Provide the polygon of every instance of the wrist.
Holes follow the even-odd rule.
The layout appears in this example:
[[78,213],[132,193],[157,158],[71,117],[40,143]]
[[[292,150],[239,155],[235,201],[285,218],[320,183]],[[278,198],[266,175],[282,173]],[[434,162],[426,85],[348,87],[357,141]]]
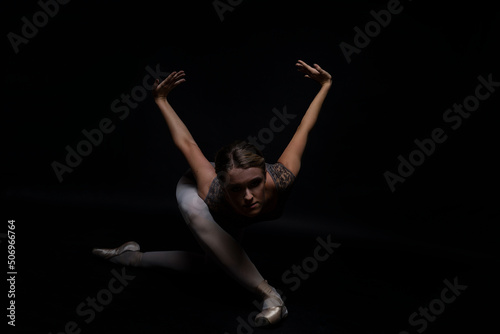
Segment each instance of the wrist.
[[161,104],[168,103],[166,97],[167,96],[156,96],[155,95],[154,100],[156,104]]
[[322,88],[326,88],[329,89],[332,85],[332,81],[330,80],[328,81],[326,81],[321,84],[322,86]]

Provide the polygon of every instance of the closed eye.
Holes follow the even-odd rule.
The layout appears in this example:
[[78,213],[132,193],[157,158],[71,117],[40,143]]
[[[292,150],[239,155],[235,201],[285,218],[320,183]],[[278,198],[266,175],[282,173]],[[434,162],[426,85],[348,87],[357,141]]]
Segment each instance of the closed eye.
[[231,192],[235,192],[236,193],[241,191],[242,189],[242,187],[238,186],[234,186],[230,188]]
[[250,188],[253,188],[258,186],[262,181],[260,178],[259,180],[255,180],[250,183]]
[[249,188],[253,188],[259,186],[261,184],[262,180],[261,178],[256,178],[258,179],[255,179],[251,181],[249,186],[251,187]]

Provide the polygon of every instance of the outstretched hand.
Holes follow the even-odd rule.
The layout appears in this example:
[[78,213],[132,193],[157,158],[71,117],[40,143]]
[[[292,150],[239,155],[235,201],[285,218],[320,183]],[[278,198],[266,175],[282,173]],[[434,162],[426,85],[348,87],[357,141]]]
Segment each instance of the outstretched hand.
[[174,71],[169,76],[160,83],[159,79],[156,79],[153,85],[152,92],[155,99],[165,99],[172,89],[180,84],[186,80],[184,78],[185,74],[182,70],[178,72]]
[[298,60],[296,64],[297,68],[297,70],[305,74],[305,77],[310,78],[316,81],[322,85],[329,84],[331,84],[332,80],[332,76],[327,72],[321,68],[318,64],[313,64],[314,67],[312,67],[307,64],[303,61],[302,60]]

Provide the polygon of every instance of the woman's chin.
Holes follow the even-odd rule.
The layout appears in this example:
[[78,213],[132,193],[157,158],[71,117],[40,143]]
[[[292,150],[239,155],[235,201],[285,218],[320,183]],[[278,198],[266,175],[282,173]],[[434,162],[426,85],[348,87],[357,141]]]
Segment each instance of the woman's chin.
[[257,212],[255,213],[248,213],[244,216],[246,216],[250,218],[252,218],[258,216],[258,214],[261,212]]
[[261,206],[259,204],[256,208],[252,208],[244,207],[242,208],[241,212],[243,215],[252,218],[250,217],[254,217],[260,214],[261,210]]

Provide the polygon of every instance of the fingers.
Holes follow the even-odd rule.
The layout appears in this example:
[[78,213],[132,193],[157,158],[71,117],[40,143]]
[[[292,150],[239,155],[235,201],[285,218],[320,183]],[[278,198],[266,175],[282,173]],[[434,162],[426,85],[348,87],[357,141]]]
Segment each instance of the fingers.
[[319,70],[317,71],[321,73],[325,71],[319,66],[319,65],[315,63],[314,66],[316,70]]
[[315,78],[319,75],[326,73],[318,64],[313,64],[314,67],[312,67],[307,64],[303,61],[302,60],[298,60],[296,64],[297,68],[297,70],[305,74],[307,78]]
[[305,67],[308,66],[304,61],[300,60],[298,60],[298,63],[303,66]]
[[182,80],[179,80],[175,82],[174,81],[173,87],[175,87],[182,83],[186,81],[185,79],[180,79]]
[[181,77],[185,76],[185,72],[181,70],[182,71],[176,72],[175,71],[172,73],[175,73],[174,78],[175,79],[181,78]]
[[308,64],[301,60],[298,60],[299,64],[300,64],[306,69],[309,71],[313,71],[313,67],[309,66]]
[[174,82],[174,87],[175,87],[181,83],[187,81],[184,78],[185,75],[184,71],[180,71],[176,73],[173,78]]
[[295,64],[298,70],[304,70],[306,69],[306,65],[303,61],[299,60],[298,60],[296,64]]
[[308,74],[310,74],[310,70],[309,72],[301,63],[296,63],[297,69],[298,71],[303,73],[307,75]]
[[304,73],[308,73],[307,69],[300,65],[297,65],[297,71]]
[[170,75],[162,82],[174,82],[185,76],[185,72],[181,70],[181,71],[178,72],[174,71],[170,73]]
[[301,67],[297,69],[299,72],[306,73],[304,74],[311,73],[305,69],[306,68]]
[[321,83],[326,82],[327,82],[329,79],[331,83],[331,76],[328,72],[321,68],[321,66],[314,62],[312,67],[307,64],[303,61],[302,60],[298,60],[296,64],[297,70],[305,74],[304,77],[315,80],[316,81]]
[[184,76],[185,76],[185,72],[181,70],[180,72],[174,71],[172,72],[159,84],[156,83],[160,81],[157,79],[155,80],[155,84],[152,86],[156,89],[157,88],[167,87],[165,86],[173,84],[175,85],[174,87],[181,83],[185,81]]
[[[161,81],[161,83],[157,85],[157,88],[161,88],[165,86],[170,82],[173,77],[173,75],[176,73],[174,72],[173,72],[169,74],[165,79]],[[155,81],[156,84],[156,81],[160,81],[157,79]]]

